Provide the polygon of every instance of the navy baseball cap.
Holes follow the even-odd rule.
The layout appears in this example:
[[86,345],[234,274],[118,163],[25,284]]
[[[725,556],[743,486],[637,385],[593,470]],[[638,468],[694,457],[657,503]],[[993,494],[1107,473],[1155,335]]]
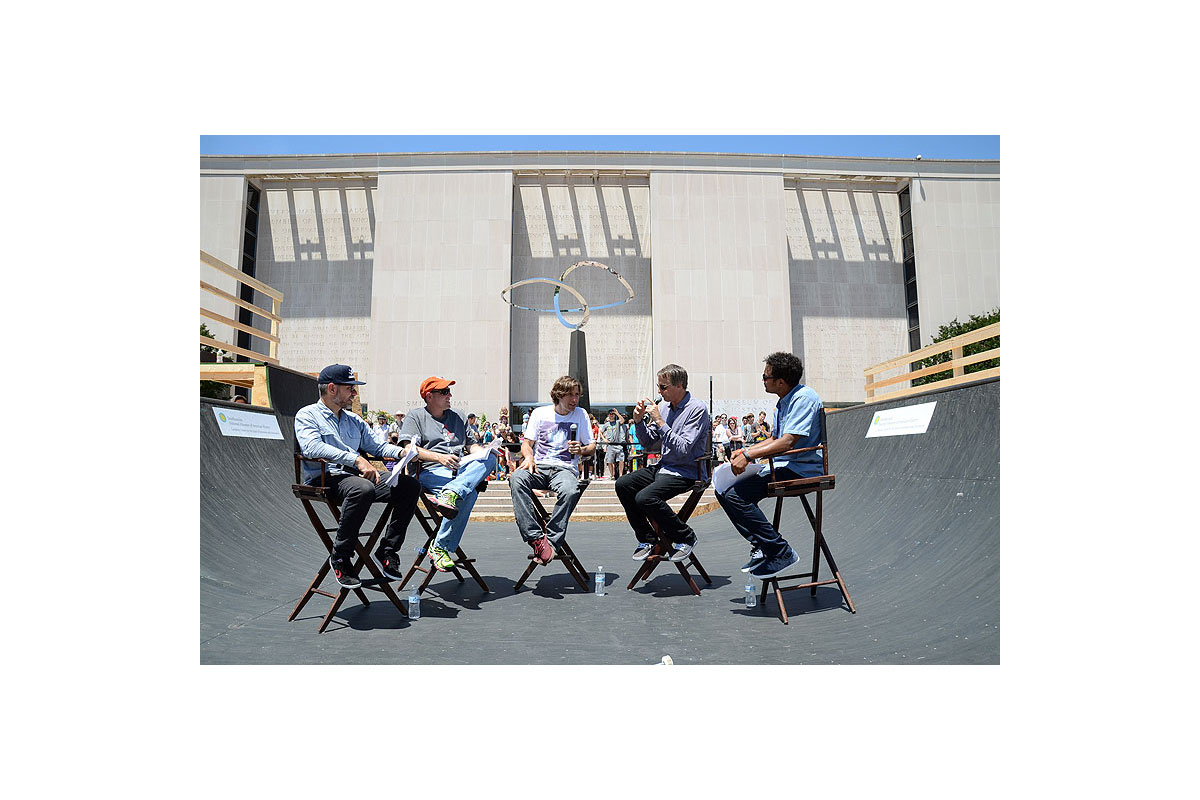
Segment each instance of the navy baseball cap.
[[365,385],[364,381],[357,380],[357,375],[348,365],[335,364],[326,367],[322,370],[318,378],[318,383],[322,384],[331,383],[341,385]]

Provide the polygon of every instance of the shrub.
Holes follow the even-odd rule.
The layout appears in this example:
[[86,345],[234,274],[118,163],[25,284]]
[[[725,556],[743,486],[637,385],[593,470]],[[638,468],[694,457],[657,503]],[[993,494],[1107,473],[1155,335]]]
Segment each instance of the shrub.
[[[1000,321],[1000,312],[998,307],[982,315],[971,315],[967,322],[959,322],[956,317],[950,322],[939,327],[937,335],[933,337],[931,343],[938,343]],[[963,347],[963,355],[968,356],[998,347],[1000,337],[996,336]],[[948,350],[917,362],[911,367],[914,371],[951,360],[951,354]],[[913,387],[924,385],[952,377],[952,371],[945,371],[917,378],[912,381]],[[999,366],[999,357],[969,365],[964,368],[964,375],[993,368]]]

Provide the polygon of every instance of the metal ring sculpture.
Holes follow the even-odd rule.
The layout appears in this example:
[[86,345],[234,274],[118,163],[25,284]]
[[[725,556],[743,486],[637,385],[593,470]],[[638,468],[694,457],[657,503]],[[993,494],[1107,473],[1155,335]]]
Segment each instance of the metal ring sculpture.
[[[573,264],[563,272],[558,280],[546,278],[534,278],[522,280],[509,285],[501,293],[502,299],[515,308],[543,313],[555,313],[560,323],[570,330],[578,330],[583,328],[590,318],[592,309],[599,310],[626,304],[635,298],[635,294],[632,288],[622,276],[610,267],[596,261],[581,261]],[[590,306],[579,292],[565,282],[566,277],[577,268],[586,266],[603,269],[613,275],[627,291],[628,296],[623,300],[598,306]],[[519,305],[508,296],[509,292],[520,286],[534,283],[545,283],[555,286],[553,301],[553,308],[544,309]],[[561,309],[560,292],[564,288],[578,299],[579,308]],[[570,324],[562,314],[583,311],[583,316],[578,324]]]

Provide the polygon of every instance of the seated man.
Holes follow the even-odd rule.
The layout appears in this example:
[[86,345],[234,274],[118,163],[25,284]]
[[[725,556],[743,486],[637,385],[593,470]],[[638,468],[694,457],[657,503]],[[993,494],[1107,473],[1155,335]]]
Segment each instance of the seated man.
[[758,504],[766,495],[770,474],[768,465],[750,465],[754,459],[772,456],[778,482],[818,476],[823,473],[823,459],[819,451],[783,456],[776,455],[792,449],[814,447],[820,443],[820,417],[822,402],[814,390],[800,383],[803,373],[802,361],[792,353],[776,352],[766,358],[762,377],[765,391],[779,396],[774,427],[776,435],[734,452],[730,464],[735,475],[740,475],[749,467],[759,473],[736,483],[717,499],[737,530],[752,545],[750,559],[741,569],[760,579],[774,577],[798,562],[799,557],[758,508]]
[[633,414],[638,441],[648,451],[661,451],[661,456],[655,464],[622,476],[615,484],[615,490],[639,543],[633,554],[634,560],[643,560],[651,553],[656,537],[648,519],[657,522],[664,536],[672,543],[670,561],[681,561],[690,554],[696,542],[694,531],[677,517],[667,503],[668,499],[691,489],[699,474],[697,460],[705,456],[709,446],[710,418],[706,403],[687,392],[688,372],[678,365],[670,364],[658,371],[658,388],[668,407],[665,420],[657,406],[648,399],[639,400]]
[[[565,535],[568,521],[581,495],[578,485],[579,456],[590,457],[595,449],[588,417],[578,405],[582,390],[581,382],[572,377],[563,375],[554,384],[550,393],[553,406],[539,406],[532,411],[524,429],[521,447],[522,460],[508,481],[518,529],[523,540],[530,545],[539,564],[548,564],[555,556],[555,547]],[[557,499],[544,536],[538,524],[532,498],[534,490],[554,490]]]
[[[454,567],[453,555],[457,550],[477,496],[476,487],[497,466],[496,454],[489,449],[469,441],[465,421],[451,409],[451,387],[455,382],[432,376],[420,383],[419,392],[426,405],[407,414],[400,432],[401,445],[410,441],[418,446],[417,457],[421,467],[418,476],[421,485],[427,489],[438,490],[434,502],[444,519],[429,553],[430,560],[438,571],[446,571]],[[487,454],[482,457],[466,458],[470,453]],[[460,470],[460,460],[465,462]]]
[[[402,451],[398,446],[380,443],[374,439],[366,423],[349,409],[357,392],[357,386],[366,383],[356,379],[349,366],[334,364],[323,369],[318,378],[319,401],[298,411],[295,418],[296,439],[303,457],[331,461],[327,469],[326,484],[341,507],[330,563],[336,580],[344,588],[358,588],[362,582],[349,571],[355,540],[372,503],[391,501],[394,505],[393,514],[375,554],[384,574],[392,580],[403,580],[403,572],[398,560],[398,553],[415,510],[420,488],[416,479],[401,475],[395,486],[389,487],[382,483],[378,471],[358,453],[360,449],[378,457],[398,458]],[[308,484],[315,484],[320,474],[320,466],[302,461],[302,481]]]

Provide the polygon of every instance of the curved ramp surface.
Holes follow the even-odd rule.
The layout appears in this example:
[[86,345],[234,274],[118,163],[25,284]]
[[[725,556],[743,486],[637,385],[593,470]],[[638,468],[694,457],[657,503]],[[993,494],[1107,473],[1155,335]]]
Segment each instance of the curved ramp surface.
[[[578,521],[568,529],[573,547],[590,571],[603,564],[609,592],[601,597],[579,589],[558,564],[537,569],[521,593],[512,592],[529,552],[512,524],[476,522],[468,526],[463,545],[493,591],[486,595],[475,584],[440,575],[423,596],[421,619],[410,622],[376,592],[367,608],[351,595],[325,634],[315,633],[329,601],[317,595],[293,623],[286,620],[325,554],[290,487],[293,479],[293,417],[270,412],[284,434],[282,441],[228,437],[220,433],[213,410],[232,406],[216,401],[201,401],[201,593],[200,651],[201,663],[282,663],[653,664],[669,653],[675,663],[742,664],[999,663],[999,381],[993,381],[828,415],[832,465],[838,488],[825,496],[826,535],[859,613],[848,612],[835,587],[785,593],[790,625],[779,623],[773,598],[752,610],[744,606],[746,544],[719,511],[694,519],[699,556],[714,583],[694,597],[677,572],[662,568],[632,592],[625,588],[638,565],[629,558],[635,541],[626,523]],[[872,417],[883,409],[937,402],[927,433],[918,435],[865,439]],[[785,500],[783,531],[802,554],[811,547],[811,534],[799,499]],[[405,545],[406,559],[424,538],[414,522]],[[488,491],[508,491],[503,483]]]

